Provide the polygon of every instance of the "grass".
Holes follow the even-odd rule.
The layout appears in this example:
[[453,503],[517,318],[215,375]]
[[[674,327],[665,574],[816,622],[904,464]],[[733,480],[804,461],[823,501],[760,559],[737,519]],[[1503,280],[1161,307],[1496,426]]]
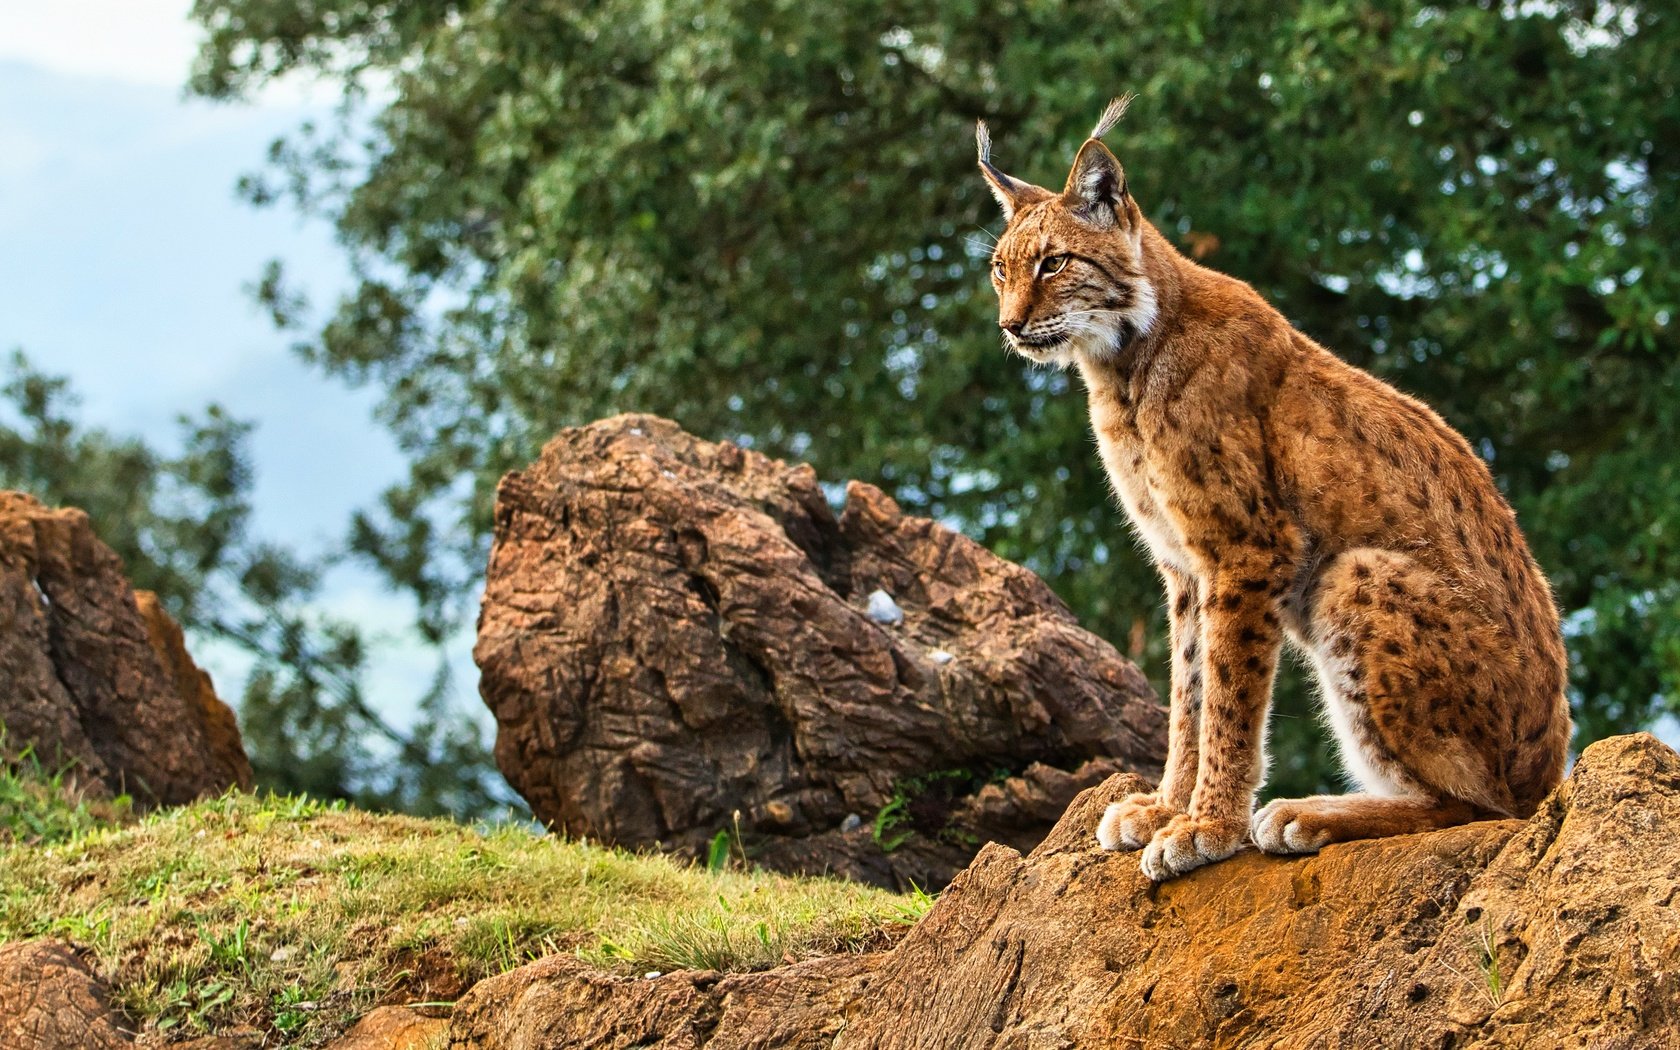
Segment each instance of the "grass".
[[[107,799],[84,792],[64,769],[50,774],[43,769],[31,748],[27,748],[8,761],[0,761],[0,847],[16,843],[39,845],[70,840],[97,827],[123,822],[132,814],[129,796]],[[0,730],[0,755],[5,752],[6,735]]]
[[[1444,959],[1440,960],[1442,966],[1472,987],[1477,988],[1485,995],[1492,1008],[1496,1010],[1503,1005],[1507,989],[1502,978],[1499,940],[1494,928],[1492,916],[1484,913],[1482,922],[1473,935],[1473,943],[1476,954],[1475,967],[1480,979],[1479,983]],[[1481,910],[1473,908],[1473,913]]]
[[1485,990],[1493,1007],[1497,1009],[1503,1004],[1504,990],[1501,976],[1498,939],[1493,929],[1492,916],[1487,915],[1479,932],[1479,943],[1480,955],[1478,961],[1478,968],[1481,973]]
[[540,835],[523,826],[481,827],[364,812],[303,798],[237,794],[136,818],[118,804],[107,812],[26,768],[0,783],[0,942],[52,935],[89,949],[124,1009],[144,1027],[183,1037],[251,1024],[285,1045],[318,1046],[376,1003],[435,998],[440,971],[462,987],[547,953],[565,951],[620,972],[641,973],[689,967],[746,971],[810,956],[879,946],[927,910],[926,894],[901,896],[843,882],[692,865]]

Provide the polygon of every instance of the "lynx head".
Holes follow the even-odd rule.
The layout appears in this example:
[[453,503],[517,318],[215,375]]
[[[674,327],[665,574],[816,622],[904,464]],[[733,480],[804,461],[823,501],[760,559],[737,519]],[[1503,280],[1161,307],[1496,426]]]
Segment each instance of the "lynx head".
[[1099,140],[1120,120],[1131,97],[1113,100],[1078,153],[1060,194],[1009,176],[991,163],[991,137],[983,121],[977,128],[979,165],[1004,213],[1006,225],[992,255],[992,281],[999,298],[999,323],[1006,346],[1036,362],[1068,366],[1082,355],[1097,360],[1116,353],[1148,330],[1156,315],[1156,297],[1142,265],[1144,218],[1128,191],[1125,173],[1115,155]]

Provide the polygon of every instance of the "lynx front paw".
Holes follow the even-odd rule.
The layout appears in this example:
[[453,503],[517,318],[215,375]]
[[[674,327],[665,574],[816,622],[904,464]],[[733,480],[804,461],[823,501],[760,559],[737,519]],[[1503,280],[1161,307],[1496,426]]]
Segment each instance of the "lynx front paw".
[[1152,881],[1159,882],[1181,875],[1209,863],[1225,859],[1234,854],[1241,845],[1248,829],[1246,821],[1210,818],[1179,814],[1155,834],[1144,851],[1141,861],[1142,872]]
[[1180,812],[1161,802],[1156,793],[1135,793],[1107,807],[1096,831],[1098,842],[1104,850],[1134,850],[1142,848],[1149,843],[1159,829],[1167,825]]
[[1280,799],[1270,803],[1255,814],[1251,826],[1252,839],[1261,851],[1272,854],[1300,854],[1316,852],[1330,840],[1330,831],[1314,818],[1316,807],[1305,801]]

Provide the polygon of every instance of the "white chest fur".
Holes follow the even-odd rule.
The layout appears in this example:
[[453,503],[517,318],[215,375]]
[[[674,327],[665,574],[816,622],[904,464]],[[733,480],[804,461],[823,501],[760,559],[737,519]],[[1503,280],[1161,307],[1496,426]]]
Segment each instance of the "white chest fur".
[[1136,534],[1142,540],[1157,563],[1168,565],[1184,573],[1193,575],[1194,568],[1181,536],[1166,508],[1164,497],[1149,467],[1148,459],[1135,433],[1114,417],[1113,410],[1104,405],[1092,404],[1092,423],[1105,469]]

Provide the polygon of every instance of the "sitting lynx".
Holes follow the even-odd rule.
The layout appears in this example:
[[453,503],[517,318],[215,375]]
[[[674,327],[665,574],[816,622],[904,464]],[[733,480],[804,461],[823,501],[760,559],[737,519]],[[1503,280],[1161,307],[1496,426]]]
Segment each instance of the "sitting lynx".
[[[1571,732],[1559,622],[1550,591],[1485,464],[1434,411],[1332,355],[1294,328],[1247,285],[1187,260],[1143,217],[1118,160],[1100,140],[1118,121],[1127,100],[1115,100],[1082,148],[1060,193],[1009,177],[991,163],[987,128],[978,128],[980,166],[1008,221],[992,260],[1005,344],[1035,362],[1077,368],[1087,389],[1091,422],[1111,484],[1163,577],[1171,623],[1171,709],[1168,756],[1160,789],[1112,804],[1095,832],[1103,848],[1143,849],[1142,868],[1151,880],[1165,880],[1233,854],[1248,835],[1266,853],[1310,853],[1330,842],[1427,830],[1487,817],[1528,815],[1562,776]],[[1278,801],[1251,813],[1266,767],[1265,736],[1274,672],[1286,636],[1311,660],[1345,768],[1362,793]]]

